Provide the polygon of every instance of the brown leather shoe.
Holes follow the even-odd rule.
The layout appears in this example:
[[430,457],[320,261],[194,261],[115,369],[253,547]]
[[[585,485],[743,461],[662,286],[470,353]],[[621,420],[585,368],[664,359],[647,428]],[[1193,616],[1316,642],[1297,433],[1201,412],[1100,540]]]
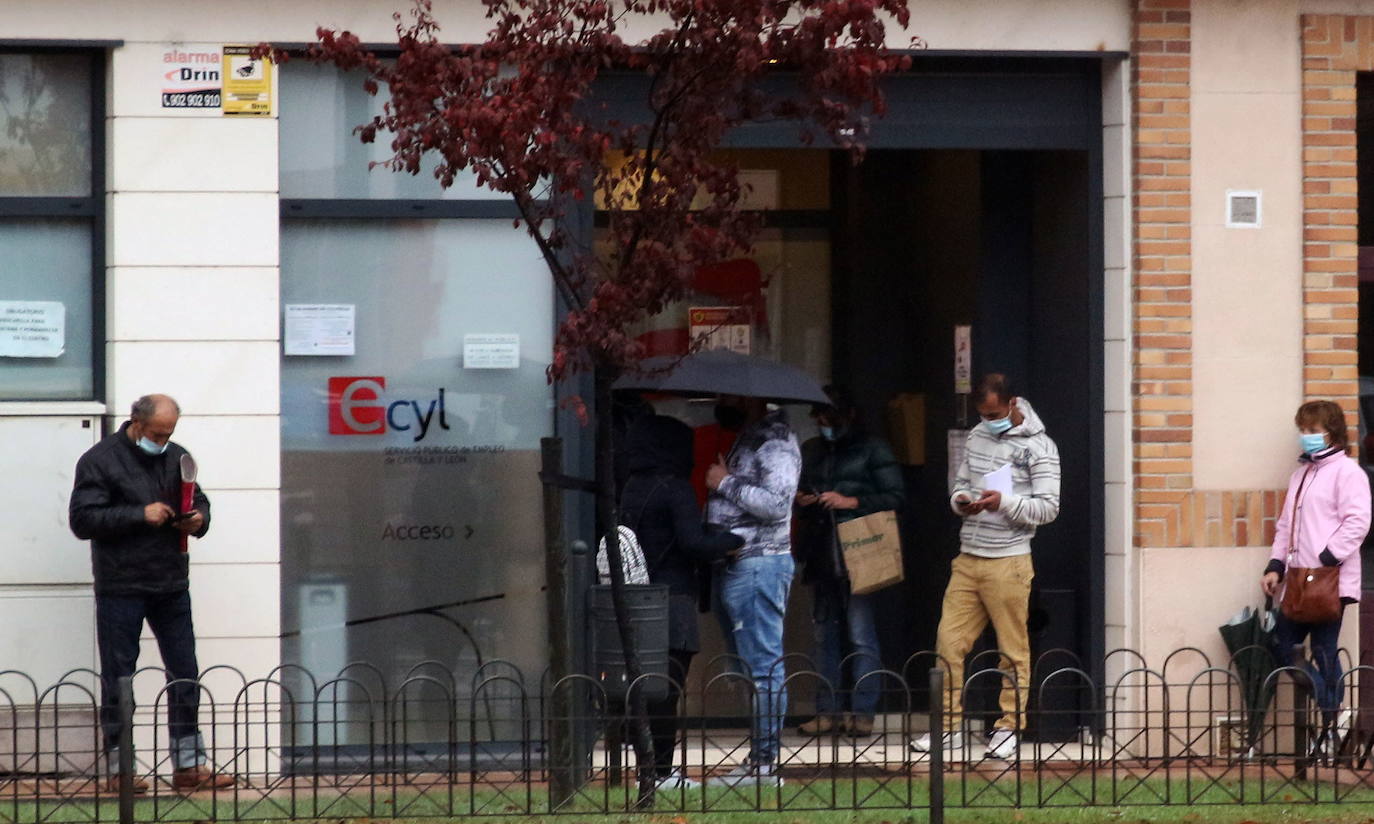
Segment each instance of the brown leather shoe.
[[867,737],[872,735],[874,727],[874,719],[869,717],[852,716],[846,719],[845,730],[847,734],[853,737]]
[[[134,794],[146,794],[150,788],[149,782],[139,776],[134,776],[132,780],[132,790]],[[117,794],[120,790],[120,775],[111,775],[106,779],[104,789],[108,792]]]
[[181,790],[197,790],[220,789],[232,787],[237,782],[233,776],[214,772],[205,764],[193,767],[174,770],[172,782],[174,788]]
[[811,736],[829,733],[836,729],[836,725],[832,717],[825,715],[821,715],[799,725],[798,730],[801,734]]

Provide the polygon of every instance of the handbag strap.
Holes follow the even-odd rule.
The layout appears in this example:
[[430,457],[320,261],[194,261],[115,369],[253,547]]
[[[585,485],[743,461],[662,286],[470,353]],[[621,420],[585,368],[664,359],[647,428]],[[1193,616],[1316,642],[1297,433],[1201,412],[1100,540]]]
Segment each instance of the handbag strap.
[[1314,465],[1309,465],[1304,472],[1294,495],[1290,520],[1290,542],[1288,564],[1291,567],[1297,553],[1297,541],[1300,501],[1306,482],[1315,469]]

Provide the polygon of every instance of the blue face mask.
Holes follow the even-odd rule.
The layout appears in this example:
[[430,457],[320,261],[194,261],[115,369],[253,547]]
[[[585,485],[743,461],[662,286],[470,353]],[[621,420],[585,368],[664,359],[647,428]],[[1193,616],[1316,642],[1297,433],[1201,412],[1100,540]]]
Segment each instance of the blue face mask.
[[167,450],[167,443],[160,445],[153,442],[144,435],[137,442],[138,447],[147,454],[154,456],[162,455]]
[[1327,448],[1326,435],[1318,433],[1302,433],[1299,440],[1302,449],[1305,454],[1312,455],[1321,451]]
[[836,432],[834,428],[835,427],[822,425],[818,427],[819,433],[824,440],[829,441],[834,441],[836,438]]
[[1001,419],[989,420],[984,421],[985,426],[995,435],[1000,435],[1010,430],[1014,426],[1009,415]]

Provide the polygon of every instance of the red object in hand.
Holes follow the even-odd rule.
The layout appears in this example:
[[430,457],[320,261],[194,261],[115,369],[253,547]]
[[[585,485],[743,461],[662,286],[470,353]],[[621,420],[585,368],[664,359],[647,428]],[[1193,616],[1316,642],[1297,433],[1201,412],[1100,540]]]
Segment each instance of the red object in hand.
[[[197,469],[194,459],[188,454],[183,454],[180,459],[181,491],[180,507],[179,512],[183,514],[190,512],[194,504],[194,494]],[[189,535],[183,532],[180,539],[180,550],[183,554],[188,552],[188,543]]]

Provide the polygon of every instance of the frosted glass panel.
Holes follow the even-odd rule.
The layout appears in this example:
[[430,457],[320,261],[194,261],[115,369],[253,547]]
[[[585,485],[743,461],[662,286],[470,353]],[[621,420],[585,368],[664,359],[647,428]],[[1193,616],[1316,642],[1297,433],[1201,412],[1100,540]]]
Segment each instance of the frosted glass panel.
[[357,72],[345,74],[329,67],[293,62],[284,66],[280,76],[281,115],[280,181],[283,198],[404,199],[506,199],[505,195],[476,187],[471,176],[462,175],[445,191],[432,175],[433,163],[425,164],[420,174],[414,176],[378,168],[369,171],[369,163],[390,159],[390,135],[380,132],[375,143],[363,144],[353,130],[381,112],[386,90],[373,97],[362,91],[363,74]]
[[91,184],[90,57],[75,55],[0,54],[0,196],[89,196]]
[[[41,219],[0,219],[0,301],[33,301],[58,302],[64,305],[65,326],[64,347],[60,357],[0,357],[0,400],[89,400],[94,396],[92,349],[91,223],[86,220]],[[152,295],[151,300],[166,300],[166,296]]]
[[[536,681],[546,665],[543,608],[542,524],[540,520],[539,440],[552,432],[552,392],[544,375],[550,359],[554,313],[549,275],[526,234],[503,220],[385,221],[285,221],[282,234],[282,303],[353,304],[356,308],[356,355],[282,357],[282,583],[283,656],[326,680],[348,661],[368,661],[396,685],[421,661],[439,660],[466,684],[485,660],[508,659]],[[464,369],[465,334],[519,335],[519,366],[511,369]],[[440,741],[445,736],[442,705],[414,720]],[[348,723],[327,733],[333,743],[359,743],[366,730]],[[512,736],[514,720],[503,718],[483,727],[483,735]]]

